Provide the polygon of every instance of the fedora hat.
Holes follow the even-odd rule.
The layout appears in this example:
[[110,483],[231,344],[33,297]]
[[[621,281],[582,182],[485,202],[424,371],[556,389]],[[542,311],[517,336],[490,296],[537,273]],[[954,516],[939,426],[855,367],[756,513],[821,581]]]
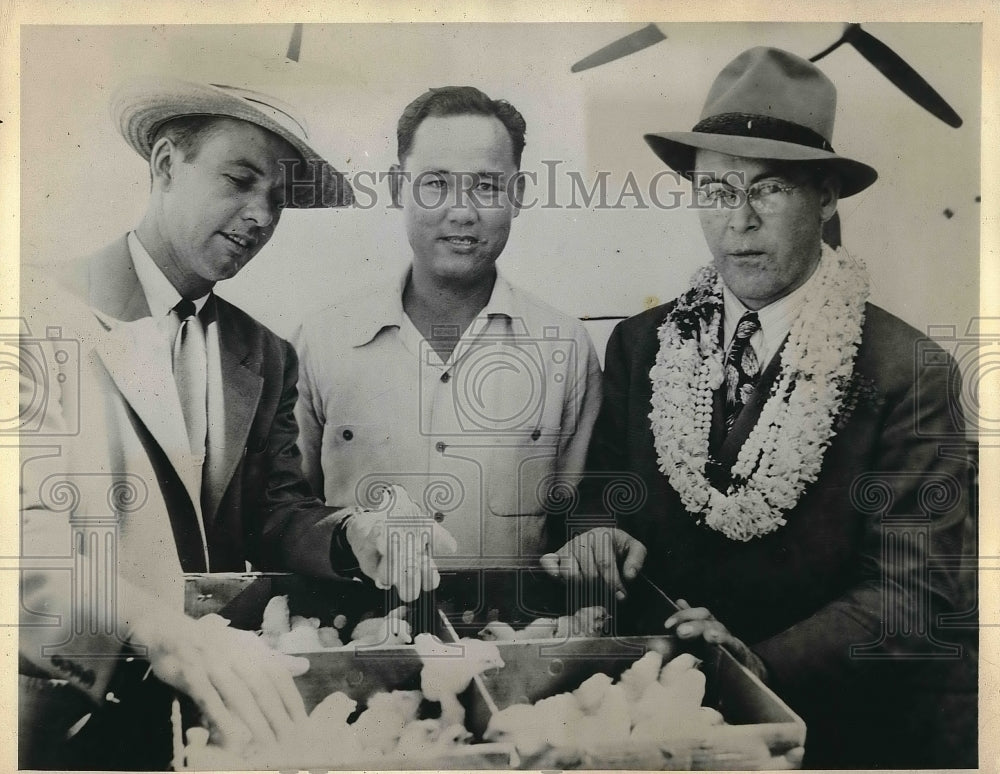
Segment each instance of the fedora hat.
[[877,178],[877,171],[866,164],[838,155],[832,145],[837,92],[831,80],[809,61],[781,49],[758,47],[744,52],[724,68],[713,83],[698,122],[691,132],[646,133],[643,137],[658,157],[675,170],[687,176],[693,171],[696,149],[703,149],[740,157],[819,163],[838,174],[841,184],[840,197],[853,195],[870,186]]
[[111,101],[111,114],[122,136],[144,159],[150,159],[153,139],[158,128],[169,120],[185,116],[216,116],[246,121],[272,132],[290,144],[300,156],[303,164],[293,169],[294,192],[286,207],[309,208],[347,206],[353,202],[353,192],[348,180],[310,146],[305,124],[292,107],[269,95],[247,89],[217,84],[204,84],[166,77],[148,77],[130,81],[117,90]]

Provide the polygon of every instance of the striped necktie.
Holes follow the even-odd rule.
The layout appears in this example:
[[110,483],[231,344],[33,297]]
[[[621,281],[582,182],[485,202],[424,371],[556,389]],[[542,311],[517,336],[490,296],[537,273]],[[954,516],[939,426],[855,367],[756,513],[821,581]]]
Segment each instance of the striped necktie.
[[757,355],[750,342],[751,337],[761,328],[757,312],[747,312],[741,317],[725,360],[726,413],[725,421],[727,434],[731,430],[736,418],[749,400],[754,390],[760,371],[760,366]]

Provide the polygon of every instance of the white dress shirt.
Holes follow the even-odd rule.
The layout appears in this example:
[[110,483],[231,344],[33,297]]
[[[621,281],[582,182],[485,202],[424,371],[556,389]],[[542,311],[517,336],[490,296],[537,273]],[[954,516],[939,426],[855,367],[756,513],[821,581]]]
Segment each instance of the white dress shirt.
[[[807,295],[808,289],[817,280],[815,270],[810,278],[797,289],[757,311],[760,327],[750,338],[750,343],[757,355],[761,370],[764,370],[781,347],[802,307]],[[724,307],[723,318],[724,352],[728,352],[740,320],[744,314],[750,311],[724,283]]]
[[[206,458],[209,465],[221,463],[224,458],[225,417],[220,347],[217,322],[213,318],[205,328],[207,363],[207,425],[206,456],[192,457],[192,466],[198,481],[202,480]],[[155,263],[134,232],[129,232],[127,241],[137,276],[152,316],[166,339],[168,352],[172,352],[174,340],[178,331],[177,319],[171,312],[182,297]],[[193,300],[197,313],[201,312],[210,297],[210,293]],[[200,498],[192,497],[193,504],[198,515],[200,526],[203,519]],[[210,474],[209,481],[214,480]]]

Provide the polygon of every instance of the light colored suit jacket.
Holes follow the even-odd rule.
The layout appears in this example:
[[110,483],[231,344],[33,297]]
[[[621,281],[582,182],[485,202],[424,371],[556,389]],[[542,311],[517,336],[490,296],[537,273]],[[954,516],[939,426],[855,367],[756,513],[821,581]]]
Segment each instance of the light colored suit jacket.
[[198,489],[179,400],[171,372],[168,345],[149,313],[124,237],[101,252],[73,265],[61,289],[41,273],[25,272],[22,309],[29,332],[22,345],[22,400],[22,552],[31,571],[22,575],[21,671],[67,679],[100,701],[121,652],[122,640],[137,617],[157,604],[182,609],[182,571],[244,571],[247,560],[261,570],[292,570],[316,576],[333,576],[329,553],[333,531],[342,516],[313,498],[301,475],[295,419],[297,361],[291,346],[231,304],[216,298],[225,409],[224,483],[206,497],[203,515],[207,547],[199,529]]

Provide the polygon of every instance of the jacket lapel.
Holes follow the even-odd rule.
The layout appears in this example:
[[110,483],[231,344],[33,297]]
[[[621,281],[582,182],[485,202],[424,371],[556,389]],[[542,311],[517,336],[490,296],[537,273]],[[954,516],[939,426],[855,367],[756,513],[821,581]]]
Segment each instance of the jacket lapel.
[[[66,283],[74,293],[86,299],[106,333],[95,342],[94,349],[121,395],[167,458],[189,498],[196,526],[184,525],[183,530],[201,534],[202,546],[207,546],[201,515],[202,460],[192,456],[179,398],[170,365],[171,357],[166,333],[151,316],[128,249],[126,238],[122,237],[103,251],[75,265],[68,274]],[[171,521],[182,518],[177,508],[170,511]]]
[[257,409],[263,383],[259,354],[250,346],[256,334],[241,322],[228,303],[216,297],[217,325],[222,383],[223,411],[212,412],[210,420],[213,424],[224,423],[221,434],[217,426],[211,431],[212,435],[221,439],[222,448],[209,455],[211,467],[204,492],[204,513],[207,526],[212,524],[230,481],[242,457],[251,425]]
[[170,367],[170,354],[163,331],[150,316],[129,322],[120,322],[110,327],[107,335],[94,348],[119,391],[163,450],[190,496],[196,511],[200,510],[201,460],[192,455],[175,382]]

